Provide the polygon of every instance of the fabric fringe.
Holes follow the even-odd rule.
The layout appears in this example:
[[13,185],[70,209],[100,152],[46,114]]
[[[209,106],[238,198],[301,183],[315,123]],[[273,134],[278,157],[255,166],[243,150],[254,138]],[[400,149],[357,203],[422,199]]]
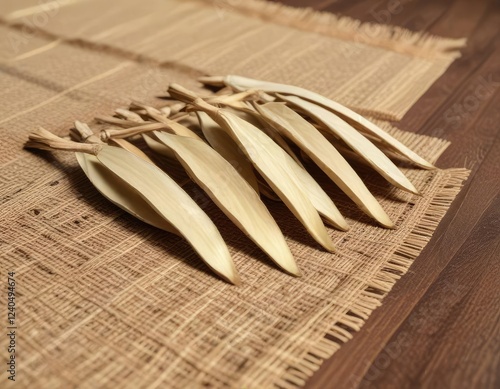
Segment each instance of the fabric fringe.
[[221,9],[234,10],[246,15],[256,16],[263,20],[272,22],[328,36],[389,49],[398,52],[430,59],[437,59],[452,60],[461,56],[460,51],[466,44],[466,38],[455,39],[440,37],[424,32],[414,32],[401,27],[369,22],[362,22],[347,16],[340,16],[329,12],[317,11],[311,8],[299,8],[262,0],[203,0]]
[[354,333],[359,331],[372,312],[381,305],[384,298],[396,283],[409,269],[412,264],[430,240],[440,221],[444,216],[462,187],[464,182],[470,174],[469,170],[463,168],[459,169],[448,169],[449,176],[432,200],[424,215],[404,240],[402,244],[379,270],[377,274],[367,283],[354,304],[346,314],[328,329],[324,337],[312,348],[294,365],[289,367],[286,374],[275,384],[280,388],[297,389],[303,386],[321,366],[323,361],[331,357],[344,343],[353,338]]

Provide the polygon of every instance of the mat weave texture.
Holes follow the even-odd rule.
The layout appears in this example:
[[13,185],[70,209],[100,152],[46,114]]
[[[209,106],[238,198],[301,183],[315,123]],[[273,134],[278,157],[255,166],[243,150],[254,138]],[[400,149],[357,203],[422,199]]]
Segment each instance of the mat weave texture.
[[[7,2],[0,12],[0,53],[0,88],[3,97],[0,106],[0,284],[5,287],[6,271],[16,271],[18,318],[18,388],[294,388],[302,386],[320,365],[357,331],[425,246],[469,173],[464,169],[426,171],[400,166],[423,195],[419,197],[393,189],[373,171],[361,166],[355,167],[397,226],[397,230],[385,230],[374,225],[313,166],[310,171],[322,183],[352,227],[348,233],[327,229],[338,249],[337,254],[324,253],[282,203],[266,202],[285,235],[304,276],[298,279],[285,275],[193,185],[186,188],[212,218],[229,246],[244,285],[235,288],[213,276],[184,240],[139,222],[104,199],[88,182],[72,154],[23,151],[28,132],[40,125],[59,134],[66,134],[75,119],[90,122],[96,115],[107,115],[136,98],[156,106],[169,81],[197,90],[196,75],[232,73],[306,86],[363,112],[430,161],[435,162],[448,145],[447,141],[400,131],[382,120],[400,118],[456,57],[460,42],[380,27],[380,32],[360,41],[365,25],[343,18],[287,8],[256,1],[236,2],[206,2],[163,0],[122,1],[118,8],[103,0],[55,1],[42,4],[27,0]],[[0,338],[0,350],[6,350],[7,337]],[[7,353],[1,352],[0,363],[5,367]],[[1,369],[0,382],[6,382],[6,370]],[[34,23],[46,14],[46,23]],[[2,303],[1,317],[7,317]]]

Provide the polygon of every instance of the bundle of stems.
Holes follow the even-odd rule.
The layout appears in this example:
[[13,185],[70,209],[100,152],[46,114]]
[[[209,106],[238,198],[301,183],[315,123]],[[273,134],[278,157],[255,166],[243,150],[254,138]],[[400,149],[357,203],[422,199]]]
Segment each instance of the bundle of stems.
[[[338,103],[305,89],[236,76],[220,77],[203,77],[200,81],[208,85],[222,87],[218,93],[201,96],[177,84],[171,84],[168,89],[167,104],[158,108],[134,100],[127,109],[120,108],[115,111],[115,116],[97,117],[95,121],[107,124],[98,137],[88,125],[77,121],[70,133],[73,140],[63,139],[41,128],[30,134],[26,147],[43,149],[73,151],[82,169],[96,189],[113,203],[148,224],[185,238],[209,268],[230,283],[239,284],[240,278],[224,241],[214,223],[181,186],[190,180],[198,185],[238,228],[248,236],[280,269],[294,276],[302,275],[279,228],[260,196],[283,202],[317,243],[327,251],[336,251],[324,224],[346,232],[349,225],[330,197],[304,167],[303,157],[313,162],[364,212],[385,228],[394,228],[394,224],[345,157],[354,155],[397,188],[416,194],[418,190],[388,156],[400,155],[419,167],[432,170],[431,164],[373,123]],[[172,171],[183,171],[188,178],[179,184],[170,177]],[[165,172],[155,164],[158,154],[166,161]],[[141,142],[147,152],[137,146]]]

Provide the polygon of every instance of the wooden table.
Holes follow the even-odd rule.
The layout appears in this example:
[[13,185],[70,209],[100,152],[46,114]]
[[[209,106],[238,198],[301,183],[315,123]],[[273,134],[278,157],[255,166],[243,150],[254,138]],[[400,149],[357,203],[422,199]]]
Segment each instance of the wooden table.
[[345,388],[365,387],[370,388],[500,388],[500,328],[499,324],[500,310],[500,154],[500,2],[492,0],[385,0],[379,1],[357,0],[282,0],[281,2],[295,6],[307,6],[368,21],[390,24],[452,38],[468,37],[468,44],[462,55],[427,92],[397,125],[404,130],[446,138],[453,143],[436,164],[441,168],[466,167],[472,170],[472,174],[423,253],[385,299],[382,307],[374,312],[359,333],[326,362],[307,384],[306,389]]

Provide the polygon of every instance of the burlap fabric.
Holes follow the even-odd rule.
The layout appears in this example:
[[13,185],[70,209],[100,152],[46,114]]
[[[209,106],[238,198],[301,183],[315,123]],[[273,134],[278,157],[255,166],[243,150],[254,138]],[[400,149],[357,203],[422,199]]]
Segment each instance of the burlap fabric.
[[[304,276],[298,280],[281,273],[194,185],[186,188],[214,219],[229,246],[244,283],[241,287],[230,286],[212,275],[183,240],[137,221],[105,200],[89,183],[71,154],[24,151],[23,146],[29,131],[39,125],[64,135],[75,119],[90,122],[95,115],[110,115],[114,109],[136,99],[158,105],[155,95],[162,93],[172,80],[196,90],[196,75],[234,73],[297,84],[314,89],[379,119],[400,118],[452,61],[461,42],[413,34],[385,27],[361,41],[365,26],[347,19],[284,8],[272,8],[260,2],[124,1],[114,7],[103,1],[53,1],[43,4],[27,0],[6,2],[1,10],[0,45],[2,56],[0,83],[2,102],[0,106],[0,221],[1,285],[4,290],[7,271],[16,271],[18,340],[16,388],[237,388],[300,387],[322,363],[352,336],[425,246],[468,174],[464,169],[424,171],[401,165],[423,196],[419,198],[392,188],[368,168],[356,167],[399,228],[388,231],[374,225],[313,167],[311,172],[322,182],[352,226],[347,234],[328,229],[339,251],[335,255],[322,251],[283,205],[269,202],[269,207],[285,234]],[[432,162],[436,160],[448,145],[446,141],[399,131],[382,121],[378,122]],[[1,369],[0,382],[3,388],[8,373]],[[5,367],[7,352],[0,352],[0,363]],[[0,350],[6,350],[6,337],[0,338]],[[47,23],[34,23],[46,13]],[[1,320],[7,316],[2,302]],[[261,20],[272,16],[276,23]]]

